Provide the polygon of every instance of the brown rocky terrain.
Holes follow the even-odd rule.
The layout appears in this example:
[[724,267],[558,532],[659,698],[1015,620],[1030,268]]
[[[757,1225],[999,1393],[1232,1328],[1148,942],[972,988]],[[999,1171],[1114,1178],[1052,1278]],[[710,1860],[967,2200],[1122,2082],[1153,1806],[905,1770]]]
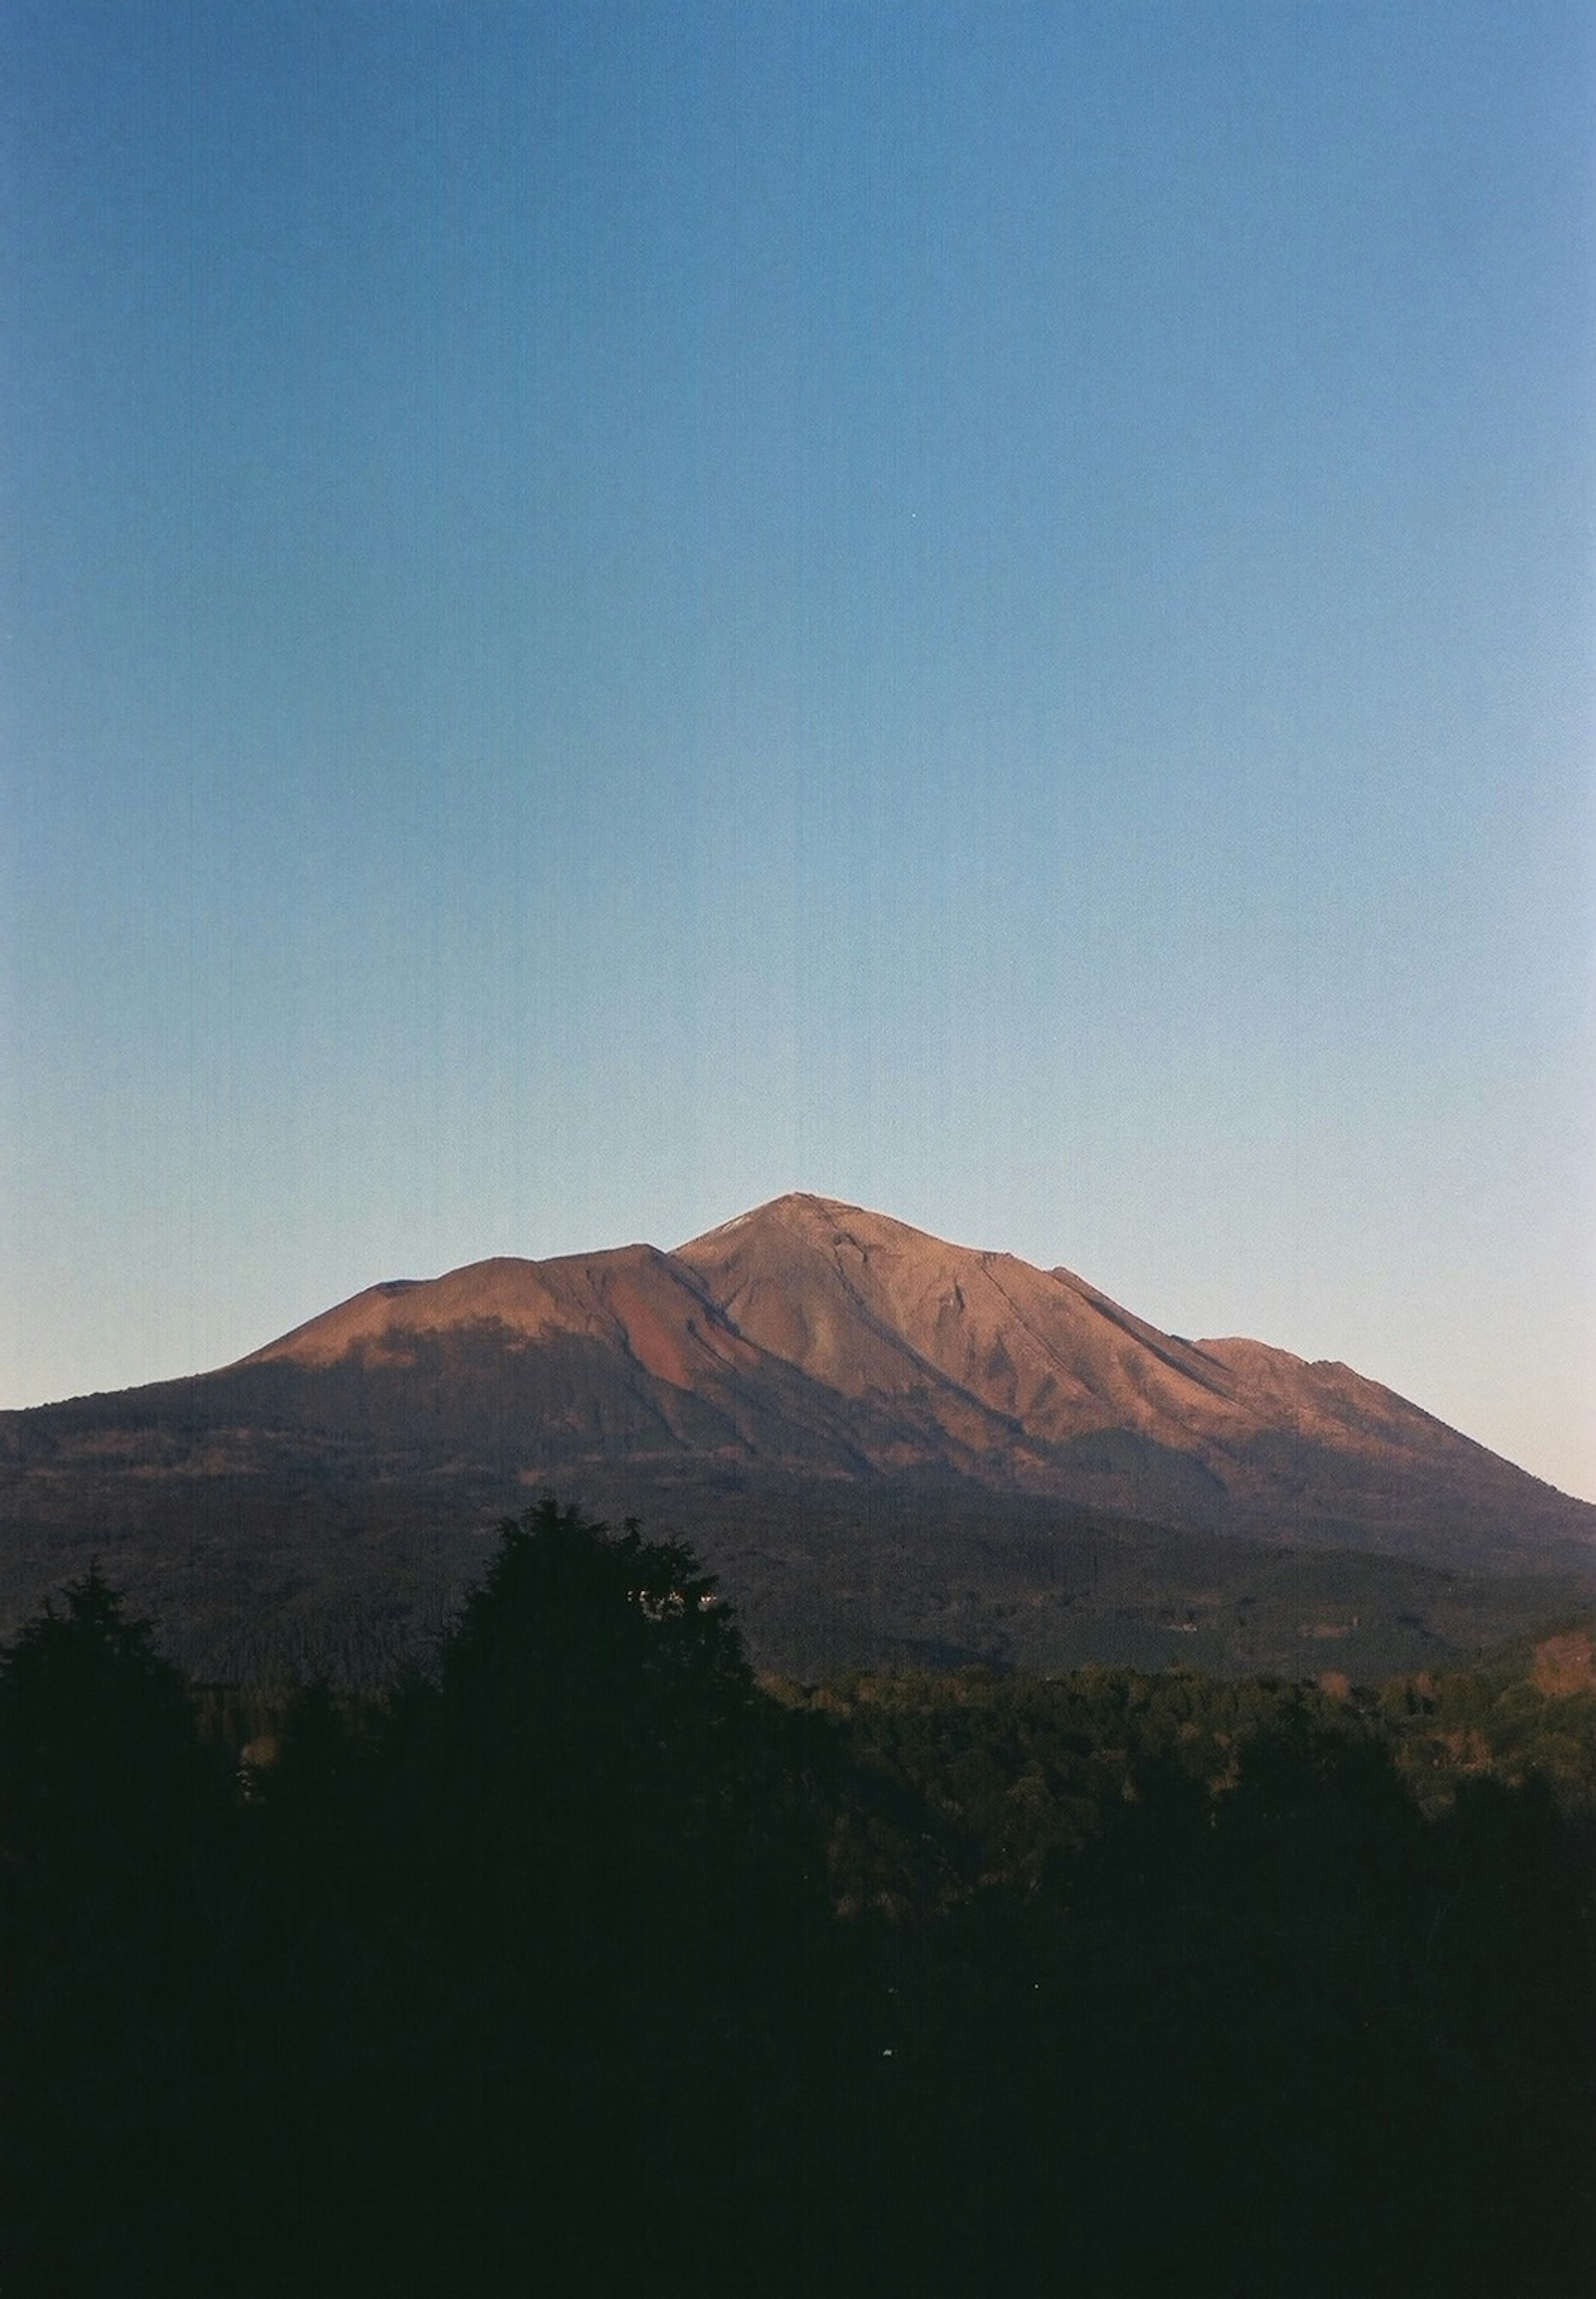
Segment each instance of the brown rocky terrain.
[[552,1467],[623,1456],[846,1476],[939,1475],[999,1490],[1055,1495],[1173,1523],[1334,1541],[1496,1565],[1567,1547],[1570,1562],[1596,1538],[1596,1509],[1562,1496],[1351,1369],[1235,1339],[1192,1341],[1157,1331],[1063,1267],[1043,1272],[1006,1254],[951,1245],[876,1213],[793,1193],[665,1253],[644,1245],[538,1263],[496,1258],[428,1282],[376,1286],[244,1360],[232,1382],[268,1367],[447,1380],[439,1351],[493,1352],[504,1359],[503,1439]]
[[[131,1542],[135,1578],[162,1592],[187,1554],[186,1608],[214,1614],[220,1575],[244,1606],[287,1576],[272,1601],[315,1605],[331,1578],[352,1604],[403,1548],[412,1577],[425,1524],[445,1547],[546,1485],[607,1507],[715,1527],[706,1542],[744,1600],[782,1610],[794,1636],[824,1586],[802,1529],[826,1521],[828,1558],[866,1557],[869,1581],[912,1646],[931,1599],[915,1585],[917,1522],[931,1551],[958,1520],[966,1619],[950,1646],[968,1654],[993,1644],[980,1587],[1012,1581],[1014,1557],[1049,1538],[1117,1527],[1108,1550],[1124,1564],[1126,1528],[1157,1529],[1163,1584],[1137,1598],[1162,1632],[1192,1631],[1231,1602],[1238,1555],[1338,1554],[1405,1561],[1404,1619],[1414,1615],[1411,1573],[1560,1576],[1563,1601],[1596,1573],[1596,1507],[1565,1497],[1344,1365],[1306,1362],[1251,1340],[1193,1340],[1159,1332],[1069,1272],[944,1242],[875,1213],[798,1193],[776,1199],[667,1253],[644,1244],[540,1262],[499,1257],[436,1278],[377,1284],[229,1367],[190,1379],[0,1415],[0,1598],[29,1603],[85,1547]],[[1365,1590],[1301,1628],[1310,1639],[1345,1638],[1374,1603]],[[1102,1593],[1101,1541],[1089,1590],[1074,1564],[1065,1575],[1077,1622]],[[895,1589],[881,1586],[879,1530],[891,1519]]]

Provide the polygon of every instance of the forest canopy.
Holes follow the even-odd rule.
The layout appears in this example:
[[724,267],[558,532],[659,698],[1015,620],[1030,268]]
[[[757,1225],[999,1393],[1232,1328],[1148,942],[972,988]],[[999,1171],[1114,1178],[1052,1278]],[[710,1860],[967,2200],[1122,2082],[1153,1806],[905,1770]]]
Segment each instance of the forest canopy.
[[1538,1684],[1520,1668],[1370,1690],[1093,1669],[1046,1681],[978,1670],[796,1686],[757,1683],[727,1609],[692,1551],[549,1499],[503,1526],[495,1561],[442,1639],[435,1666],[363,1698],[312,1684],[269,1699],[188,1685],[97,1571],[69,1587],[0,1656],[0,1846],[15,2196],[0,2269],[7,2293],[556,2292],[928,2294],[1048,2285],[1112,2299],[1156,2290],[1574,2294],[1591,2237],[1593,1696],[1575,1668]]

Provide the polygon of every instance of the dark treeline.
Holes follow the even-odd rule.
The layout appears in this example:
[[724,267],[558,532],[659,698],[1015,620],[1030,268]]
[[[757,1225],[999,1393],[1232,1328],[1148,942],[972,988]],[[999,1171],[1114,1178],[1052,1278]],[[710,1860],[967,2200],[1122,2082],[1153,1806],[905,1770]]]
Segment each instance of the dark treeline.
[[506,1528],[490,1574],[442,1642],[436,1669],[362,1701],[313,1687],[278,1704],[193,1691],[96,1573],[63,1592],[0,1659],[0,1872],[4,1933],[5,2210],[0,2290],[23,2295],[683,2294],[893,2295],[1391,2294],[1569,2299],[1592,2288],[1593,1694],[1483,1678],[1370,1694],[1093,1670],[1049,1682],[984,1673],[762,1689],[690,1552],[596,1527],[551,1501]]

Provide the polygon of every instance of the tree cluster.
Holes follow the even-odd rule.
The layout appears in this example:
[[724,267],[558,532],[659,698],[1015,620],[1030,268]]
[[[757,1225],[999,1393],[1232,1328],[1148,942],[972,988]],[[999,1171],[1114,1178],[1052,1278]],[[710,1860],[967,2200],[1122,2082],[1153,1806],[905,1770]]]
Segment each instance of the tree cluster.
[[811,1692],[756,1685],[715,1586],[686,1548],[607,1530],[551,1499],[504,1528],[492,1568],[443,1641],[436,1670],[360,1702],[312,1685],[266,1716],[237,1699],[201,1702],[95,1572],[0,1655],[0,1864],[7,2183],[0,2287],[12,2295],[553,2294],[926,2295],[1045,2287],[1091,2299],[1274,2291],[1568,2299],[1588,2288],[1592,2099],[1590,1866],[1583,1821],[1525,1764],[1416,1797],[1401,1752],[1436,1725],[1426,1692],[1357,1704],[1293,1687],[1090,1671],[1051,1683],[989,1675],[862,1680]]

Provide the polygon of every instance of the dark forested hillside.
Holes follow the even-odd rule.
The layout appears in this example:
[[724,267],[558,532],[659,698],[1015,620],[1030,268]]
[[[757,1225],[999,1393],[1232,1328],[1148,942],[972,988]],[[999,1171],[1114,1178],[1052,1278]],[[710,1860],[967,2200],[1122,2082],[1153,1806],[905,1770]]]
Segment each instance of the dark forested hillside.
[[1094,2299],[1276,2291],[1572,2299],[1590,2287],[1596,1692],[1590,1633],[1578,1623],[1473,1676],[1409,1674],[1380,1689],[1095,1667],[1050,1680],[980,1669],[851,1676],[820,1687],[755,1681],[729,1612],[688,1544],[606,1530],[551,1501],[513,1521],[425,1672],[371,1693],[195,1691],[98,1573],[71,1586],[0,1657],[0,1882],[8,1973],[4,2035],[12,2188],[0,2272],[7,2294],[718,2293],[927,2295],[1058,2288]]

